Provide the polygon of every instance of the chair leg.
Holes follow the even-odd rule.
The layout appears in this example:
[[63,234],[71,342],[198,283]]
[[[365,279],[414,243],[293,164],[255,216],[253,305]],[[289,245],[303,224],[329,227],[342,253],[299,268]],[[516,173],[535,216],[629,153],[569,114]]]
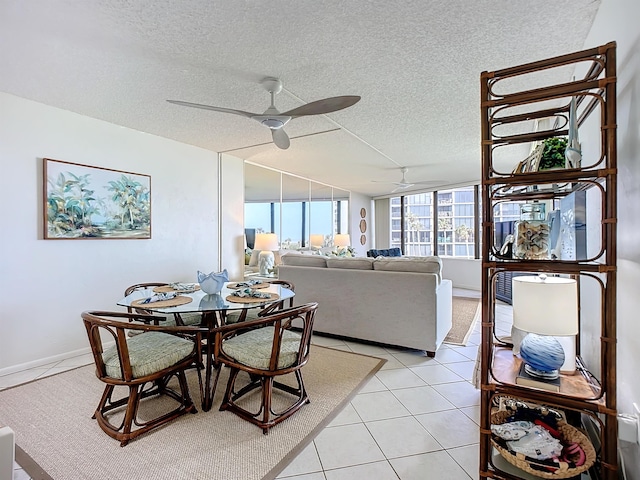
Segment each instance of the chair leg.
[[[107,385],[101,399],[100,403],[93,416],[97,421],[102,430],[114,439],[119,440],[122,447],[126,446],[131,440],[144,433],[168,422],[186,413],[197,413],[197,409],[190,396],[185,372],[182,370],[175,373],[180,389],[179,393],[166,386],[168,377],[160,382],[165,386],[160,391],[156,388],[144,390],[145,384],[129,386],[129,396],[112,402],[111,397],[115,385]],[[178,402],[178,406],[165,414],[146,422],[140,422],[137,416],[141,399],[151,396],[160,394],[164,394]],[[108,412],[126,405],[124,417],[119,426],[113,425],[107,417]]]
[[177,373],[182,398],[182,402],[185,408],[185,412],[194,414],[198,412],[190,396],[185,372],[183,370]]
[[144,387],[143,386],[129,386],[129,398],[123,423],[123,429],[122,434],[120,434],[121,441],[120,446],[122,447],[126,446],[131,438],[131,430],[132,424],[136,416],[140,398],[140,390]]
[[270,418],[272,413],[271,408],[272,395],[274,379],[271,375],[270,377],[262,378],[262,403],[263,415],[262,426],[263,434],[267,435],[271,425]]
[[[241,388],[238,392],[234,391],[236,380],[241,370],[231,367],[228,384],[220,407],[221,411],[228,410],[261,428],[264,434],[268,434],[270,428],[284,420],[310,401],[304,385],[301,371],[297,369],[294,373],[298,385],[293,387],[276,381],[273,376],[258,377],[252,376],[256,380]],[[239,406],[235,401],[257,388],[261,388],[261,408],[256,412],[251,412]],[[274,387],[297,397],[294,403],[281,412],[273,412],[273,393]]]
[[231,398],[235,384],[236,379],[238,375],[239,371],[237,368],[230,367],[229,379],[228,380],[227,385],[220,408],[218,409],[221,411],[227,410],[231,404]]

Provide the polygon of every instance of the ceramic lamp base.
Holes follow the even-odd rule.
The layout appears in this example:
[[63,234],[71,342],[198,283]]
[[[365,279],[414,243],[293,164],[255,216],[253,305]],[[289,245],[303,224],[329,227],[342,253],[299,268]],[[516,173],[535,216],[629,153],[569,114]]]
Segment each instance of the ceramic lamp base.
[[275,257],[273,252],[269,250],[265,250],[260,252],[258,259],[259,271],[260,275],[269,275],[269,270],[273,268],[275,264]]
[[549,380],[558,378],[558,371],[565,361],[565,355],[562,346],[555,337],[550,336],[546,336],[529,333],[522,341],[520,347],[520,355],[526,364],[525,371],[531,375]]
[[548,371],[538,370],[534,368],[527,364],[525,364],[525,372],[531,376],[545,380],[556,380],[559,376],[559,370],[554,370]]

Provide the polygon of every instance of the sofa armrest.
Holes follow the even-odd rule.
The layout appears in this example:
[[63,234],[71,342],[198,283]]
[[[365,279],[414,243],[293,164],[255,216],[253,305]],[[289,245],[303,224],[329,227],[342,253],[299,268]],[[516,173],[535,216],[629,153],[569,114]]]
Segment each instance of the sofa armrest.
[[436,290],[436,301],[437,307],[436,315],[437,319],[436,332],[436,343],[438,347],[440,346],[450,330],[452,326],[452,281],[448,279],[442,279],[439,284]]

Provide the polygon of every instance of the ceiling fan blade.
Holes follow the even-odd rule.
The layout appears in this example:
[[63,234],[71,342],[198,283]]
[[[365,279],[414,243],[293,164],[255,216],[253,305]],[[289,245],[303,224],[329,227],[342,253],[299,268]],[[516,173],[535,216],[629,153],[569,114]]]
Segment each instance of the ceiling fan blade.
[[306,104],[283,113],[280,114],[294,118],[302,116],[321,114],[331,113],[351,106],[358,102],[361,98],[360,96],[338,96],[324,99],[312,102]]
[[234,114],[250,118],[259,114],[257,114],[240,110],[231,109],[206,105],[187,102],[174,100],[167,100],[167,102],[178,105],[215,111]]
[[290,140],[286,132],[281,128],[277,129],[271,129],[272,133],[272,137],[275,145],[281,149],[288,149],[290,145]]

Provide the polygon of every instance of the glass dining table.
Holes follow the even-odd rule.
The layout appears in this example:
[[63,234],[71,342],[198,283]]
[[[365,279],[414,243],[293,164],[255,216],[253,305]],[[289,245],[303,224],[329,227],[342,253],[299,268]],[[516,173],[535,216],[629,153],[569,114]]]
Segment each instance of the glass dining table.
[[[257,299],[233,297],[232,293],[237,290],[238,282],[226,282],[219,294],[207,294],[200,290],[187,293],[177,292],[176,300],[165,302],[140,303],[158,293],[158,287],[137,289],[116,303],[121,306],[151,311],[155,313],[169,314],[173,315],[178,325],[183,324],[181,314],[189,314],[198,313],[202,315],[200,325],[209,331],[206,339],[205,360],[205,376],[202,397],[202,407],[204,411],[209,411],[212,405],[219,373],[219,366],[216,362],[213,353],[213,345],[216,332],[219,327],[226,324],[227,313],[234,311],[239,312],[242,318],[243,313],[250,309],[264,307],[274,303],[291,299],[295,295],[293,291],[279,284],[269,283],[256,290],[261,293],[269,294],[271,298],[261,298]],[[176,305],[167,305],[167,303],[181,303]],[[217,377],[213,380],[214,369]]]

